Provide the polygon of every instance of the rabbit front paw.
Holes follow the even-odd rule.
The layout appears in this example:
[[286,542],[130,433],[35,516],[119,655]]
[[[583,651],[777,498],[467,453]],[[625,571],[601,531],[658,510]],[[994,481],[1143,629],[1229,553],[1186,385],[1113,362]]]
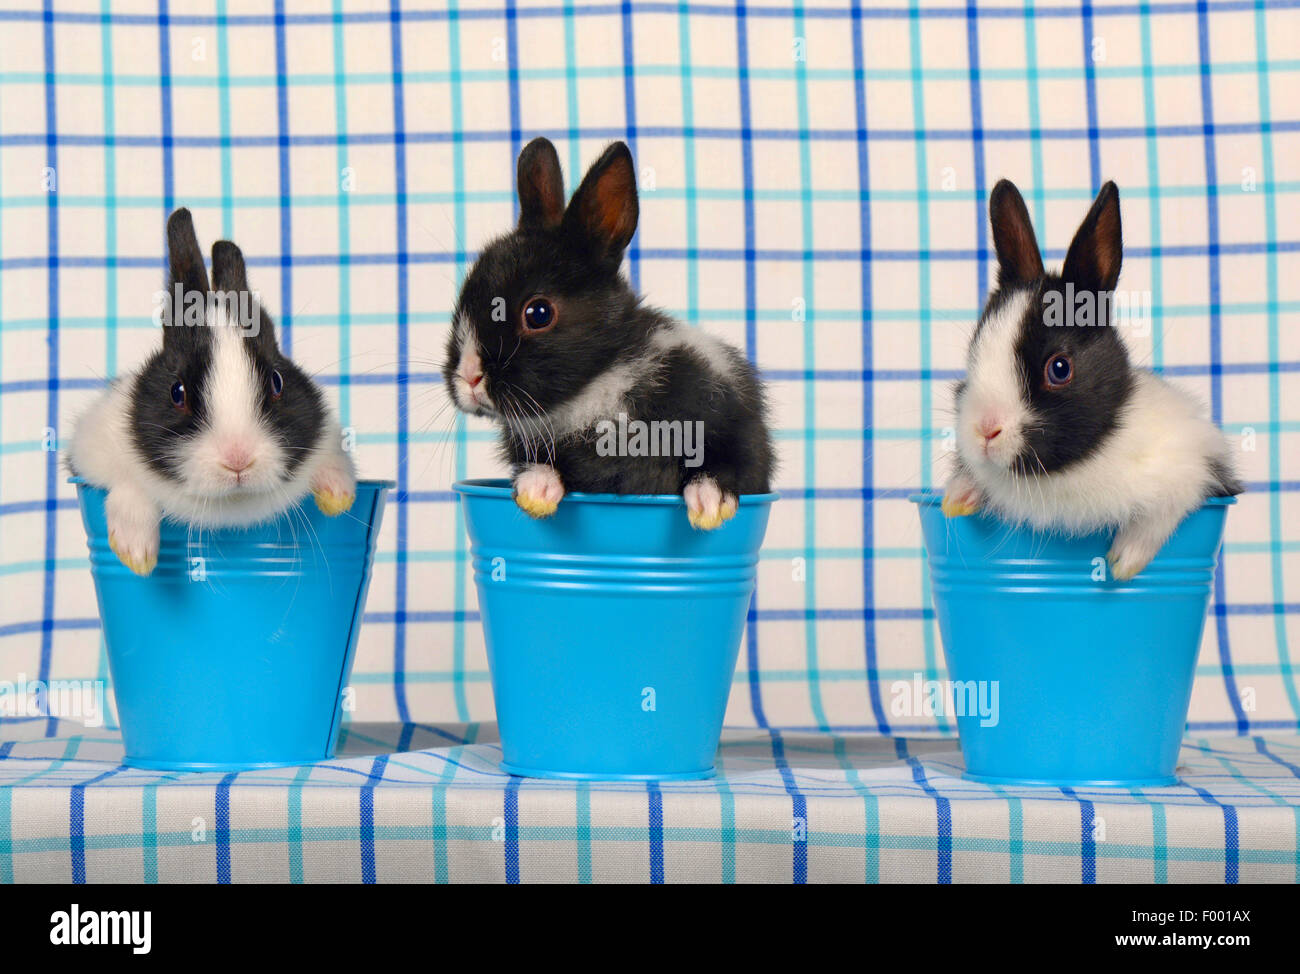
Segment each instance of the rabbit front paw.
[[121,562],[136,575],[148,577],[157,565],[160,544],[158,512],[151,502],[131,491],[115,489],[109,492],[105,509],[108,532],[108,542],[111,549]]
[[1112,577],[1118,581],[1127,581],[1132,579],[1145,569],[1161,548],[1165,538],[1156,536],[1138,526],[1133,526],[1120,531],[1115,538],[1107,555]]
[[948,484],[941,505],[942,514],[950,518],[968,516],[978,512],[983,502],[982,493],[976,484],[965,474],[956,474]]
[[1112,577],[1119,581],[1130,581],[1145,568],[1159,550],[1159,545],[1153,546],[1144,540],[1136,538],[1126,538],[1121,535],[1115,541],[1107,555]]
[[355,500],[356,488],[356,477],[351,465],[345,458],[331,457],[323,462],[314,474],[311,481],[311,490],[317,507],[328,517],[335,517],[349,510]]
[[517,505],[530,516],[537,519],[547,518],[554,514],[565,493],[565,489],[559,476],[554,468],[544,464],[534,464],[524,468],[514,480],[514,499]]
[[701,530],[712,530],[719,527],[735,515],[738,505],[737,495],[722,490],[712,476],[702,474],[691,480],[682,491],[687,505],[689,521],[692,527]]
[[1119,581],[1131,580],[1146,568],[1159,552],[1186,512],[1174,510],[1156,512],[1131,521],[1118,531],[1107,555],[1112,577]]

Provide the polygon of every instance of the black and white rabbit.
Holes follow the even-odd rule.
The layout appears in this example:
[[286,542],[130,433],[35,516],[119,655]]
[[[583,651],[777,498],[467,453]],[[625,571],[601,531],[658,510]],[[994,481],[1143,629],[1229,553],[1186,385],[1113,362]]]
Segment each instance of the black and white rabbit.
[[71,472],[108,491],[106,513],[111,547],[126,566],[141,576],[152,573],[158,558],[160,520],[164,517],[199,526],[245,525],[273,518],[311,490],[320,509],[331,517],[351,508],[357,482],[352,459],[343,449],[339,425],[315,382],[279,351],[272,321],[249,291],[240,248],[227,240],[214,243],[211,256],[214,289],[210,287],[189,211],[178,208],[167,221],[170,275],[167,299],[163,303],[163,344],[137,371],[114,381],[77,421],[68,457]]
[[[624,142],[612,143],[593,164],[567,207],[558,156],[550,141],[539,137],[526,146],[518,158],[519,225],[487,245],[466,277],[456,308],[443,371],[450,397],[461,411],[491,417],[501,425],[503,458],[510,465],[517,504],[535,518],[553,514],[566,491],[683,494],[693,527],[715,529],[735,514],[739,495],[769,491],[773,460],[763,387],[752,365],[733,346],[644,305],[620,272],[620,262],[638,224],[638,199],[632,155]],[[700,457],[610,455],[600,444],[600,429],[621,420],[630,423],[700,423],[704,444]]]
[[[1233,495],[1241,491],[1227,440],[1194,399],[1151,372],[1132,366],[1117,327],[1111,327],[1109,300],[1120,274],[1122,239],[1118,188],[1106,182],[1074,237],[1059,275],[1046,273],[1024,200],[1012,182],[1001,180],[990,195],[990,220],[999,267],[996,287],[990,295],[969,347],[966,378],[956,388],[956,465],[942,504],[948,516],[963,516],[985,507],[1010,522],[1070,533],[1115,530],[1108,558],[1115,579],[1130,580],[1145,568],[1183,518],[1209,497]],[[1074,309],[1090,307],[1096,318],[1076,321]]]

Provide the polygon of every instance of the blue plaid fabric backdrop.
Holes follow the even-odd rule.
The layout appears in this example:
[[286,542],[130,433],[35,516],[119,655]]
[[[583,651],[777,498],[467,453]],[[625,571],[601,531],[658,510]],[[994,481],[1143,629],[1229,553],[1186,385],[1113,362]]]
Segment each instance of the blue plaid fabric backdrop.
[[1133,355],[1201,396],[1241,449],[1249,491],[1232,513],[1193,699],[1193,731],[1296,730],[1300,716],[1295,664],[1300,604],[1300,198],[1300,11],[1295,3],[918,4],[622,2],[200,2],[65,0],[7,5],[0,26],[0,678],[107,678],[81,526],[56,450],[104,379],[135,366],[160,339],[149,315],[163,274],[163,219],[175,205],[191,207],[202,240],[238,240],[290,353],[317,375],[356,437],[362,472],[400,482],[386,521],[355,672],[359,720],[490,721],[491,696],[462,524],[449,485],[456,477],[497,473],[490,428],[447,411],[437,368],[457,286],[480,245],[514,220],[513,163],[522,143],[541,133],[556,141],[571,186],[608,139],[627,139],[641,171],[641,223],[626,270],[650,301],[743,347],[769,379],[781,457],[780,490],[727,721],[730,725],[951,733],[950,722],[890,713],[890,684],[944,671],[909,491],[943,482],[951,388],[993,269],[985,213],[987,189],[1003,175],[1022,186],[1050,261],[1056,261],[1102,180],[1120,184],[1127,244],[1122,287],[1153,293],[1152,333],[1129,337]]

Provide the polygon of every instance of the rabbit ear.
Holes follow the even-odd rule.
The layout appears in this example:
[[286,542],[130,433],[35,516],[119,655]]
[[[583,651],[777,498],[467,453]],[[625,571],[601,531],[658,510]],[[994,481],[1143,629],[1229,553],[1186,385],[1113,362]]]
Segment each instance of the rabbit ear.
[[202,252],[199,247],[190,212],[183,207],[173,212],[167,222],[167,232],[169,279],[164,298],[162,321],[164,348],[180,348],[193,333],[191,326],[201,325],[205,322],[209,285]]
[[995,186],[989,198],[990,221],[999,265],[998,286],[1016,282],[1025,283],[1036,281],[1044,275],[1044,268],[1032,224],[1021,194],[1011,181],[1002,178]]
[[588,171],[564,214],[564,224],[582,235],[597,252],[609,258],[620,259],[635,232],[639,213],[634,164],[629,147],[621,141],[611,144]]
[[1107,181],[1103,186],[1079,228],[1068,250],[1062,272],[1062,278],[1083,290],[1107,292],[1114,290],[1118,280],[1122,258],[1122,233],[1118,190],[1114,181]]
[[215,291],[244,291],[248,290],[245,262],[239,247],[232,242],[223,240],[215,243],[212,249],[212,268]]
[[531,141],[521,152],[517,164],[517,181],[520,206],[519,226],[551,228],[559,225],[563,216],[565,203],[562,173],[557,153],[552,143],[545,138],[540,137]]
[[260,304],[251,293],[248,282],[245,262],[240,248],[232,242],[223,240],[214,243],[211,256],[214,289],[227,303],[228,314],[239,315],[238,324],[249,330],[249,336],[256,338],[261,345],[268,348],[276,348],[274,324],[269,314],[262,310]]
[[206,296],[209,289],[208,278],[204,265],[203,254],[199,247],[190,212],[183,207],[173,212],[167,221],[167,232],[171,291],[179,283],[185,292],[198,292]]

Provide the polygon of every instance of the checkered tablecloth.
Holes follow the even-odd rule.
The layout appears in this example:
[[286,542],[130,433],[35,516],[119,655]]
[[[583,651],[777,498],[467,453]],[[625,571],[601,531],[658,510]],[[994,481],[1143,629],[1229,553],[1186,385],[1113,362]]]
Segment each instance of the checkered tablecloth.
[[114,734],[61,725],[51,737],[40,727],[10,727],[0,768],[0,881],[287,882],[291,881],[680,882],[1300,882],[1300,737],[1188,738],[1181,754],[1179,786],[1141,791],[1001,788],[963,781],[955,741],[766,729],[726,730],[715,780],[684,783],[581,784],[516,778],[501,773],[494,725],[351,725],[337,760],[307,767],[220,775],[164,775],[121,768],[121,746]]
[[[1300,732],[1300,688],[1293,663],[1300,627],[1300,181],[1300,2],[964,2],[447,0],[0,0],[0,680],[110,680],[78,515],[57,456],[74,418],[106,380],[139,362],[159,340],[149,314],[163,274],[163,221],[173,206],[189,206],[202,240],[238,240],[287,349],[321,381],[355,438],[362,473],[399,481],[384,527],[353,682],[361,722],[491,722],[492,701],[462,522],[449,483],[498,472],[490,428],[445,411],[438,367],[455,290],[481,244],[514,220],[514,157],[535,134],[555,140],[570,185],[608,139],[627,139],[639,165],[641,220],[626,271],[651,302],[744,348],[770,383],[780,458],[779,490],[727,721],[733,727],[721,785],[610,792],[502,782],[423,752],[409,759],[428,792],[408,814],[396,787],[406,758],[349,759],[291,786],[205,780],[126,788],[138,775],[77,762],[100,745],[89,735],[54,772],[62,788],[0,790],[0,839],[14,874],[105,875],[119,862],[125,875],[247,876],[262,868],[233,838],[222,846],[134,845],[177,800],[225,810],[231,831],[289,844],[285,876],[331,875],[331,848],[350,877],[403,875],[387,850],[427,844],[428,873],[574,874],[767,875],[926,876],[1013,876],[1294,876],[1294,792],[1287,792],[1288,737],[1263,746],[1247,735]],[[945,676],[917,523],[906,494],[941,482],[951,442],[950,389],[993,270],[985,210],[988,188],[1002,175],[1020,184],[1052,264],[1105,178],[1122,187],[1126,290],[1151,292],[1151,331],[1125,334],[1134,356],[1198,395],[1237,443],[1248,492],[1231,512],[1192,704],[1191,735],[1229,734],[1186,752],[1207,783],[1162,803],[1088,798],[1137,830],[1128,845],[1082,845],[1079,796],[1008,799],[951,779],[940,744],[909,761],[867,735],[951,734],[950,720],[890,713],[890,684]],[[32,747],[66,747],[66,725],[1,722],[0,775],[21,778]],[[796,802],[816,808],[804,861],[785,835]],[[286,839],[283,803],[294,805],[333,840]],[[499,813],[516,839],[499,848],[466,836]],[[486,769],[491,749],[466,749]],[[834,762],[862,765],[862,782]]]

